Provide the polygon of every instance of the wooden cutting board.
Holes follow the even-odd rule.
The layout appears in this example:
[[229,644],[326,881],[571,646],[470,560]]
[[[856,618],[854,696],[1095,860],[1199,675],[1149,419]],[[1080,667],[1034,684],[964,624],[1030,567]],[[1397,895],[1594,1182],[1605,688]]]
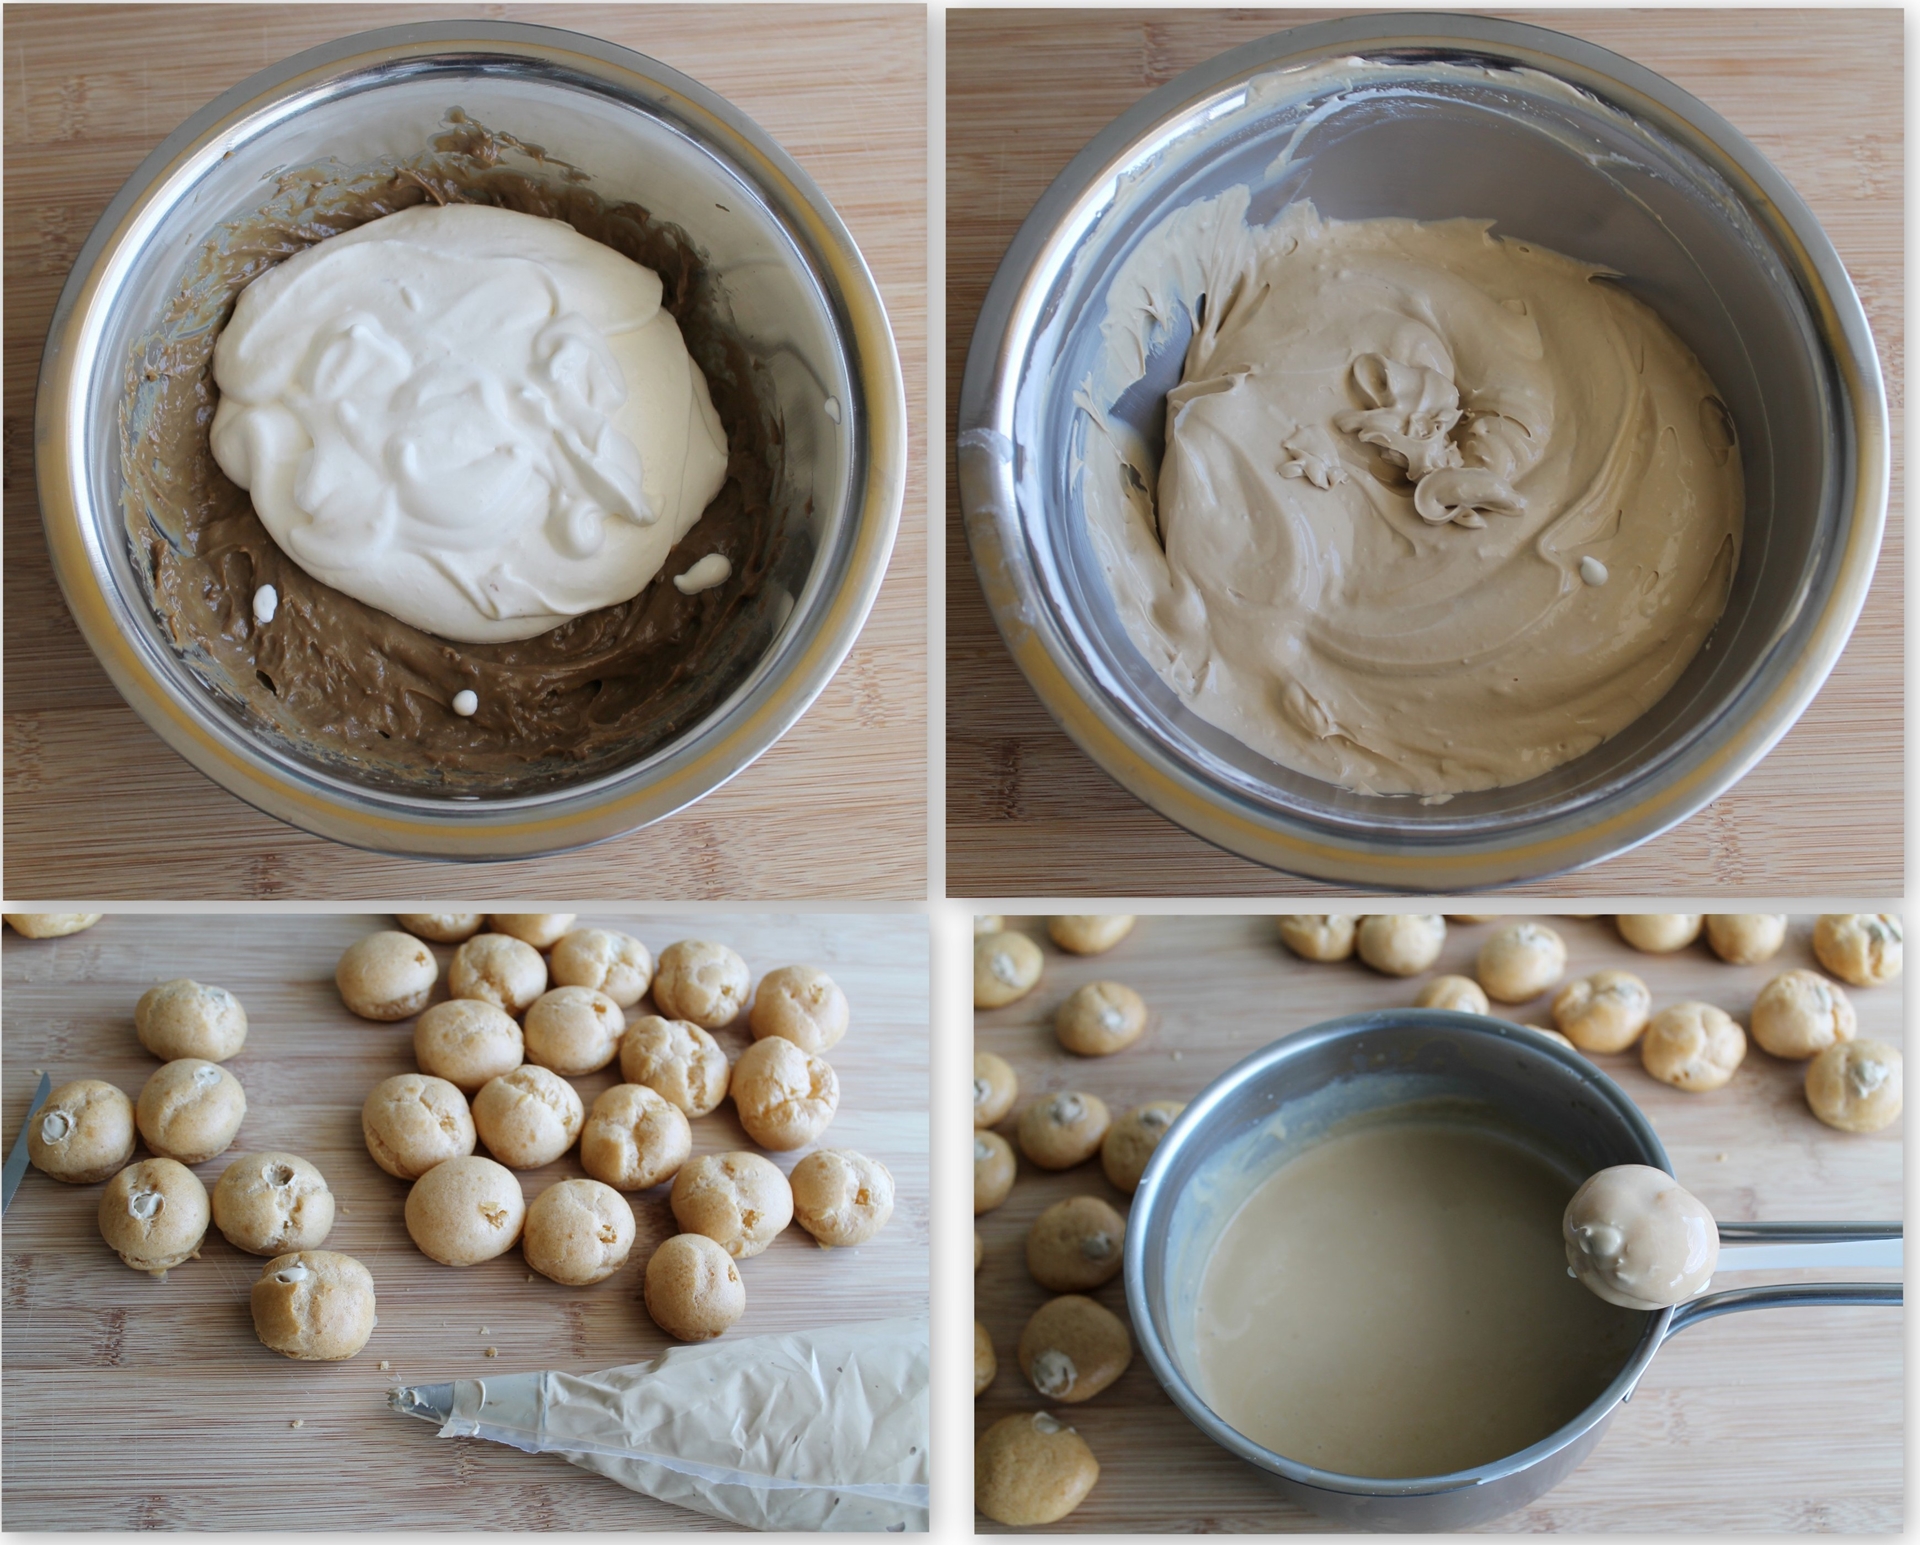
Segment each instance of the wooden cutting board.
[[[96,1230],[100,1186],[68,1187],[30,1170],[5,1220],[0,1471],[8,1528],[445,1528],[694,1529],[727,1527],[564,1463],[474,1439],[439,1440],[432,1425],[387,1410],[389,1387],[554,1368],[582,1372],[655,1358],[670,1345],[638,1300],[649,1249],[673,1230],[664,1187],[632,1197],[640,1229],[630,1262],[601,1285],[571,1289],[530,1274],[518,1250],[464,1271],[437,1265],[412,1246],[401,1215],[408,1186],[377,1169],[361,1143],[359,1105],[378,1080],[413,1069],[410,1024],[374,1025],[346,1013],[331,982],[340,951],[387,918],[274,916],[116,916],[64,941],[29,941],[5,932],[2,1136],[10,1147],[43,1067],[55,1080],[100,1076],[134,1096],[158,1063],[135,1040],[131,1010],[146,987],[180,974],[232,988],[249,1011],[249,1041],[229,1066],[248,1091],[249,1113],[230,1153],[195,1168],[209,1189],[232,1156],[271,1148],[295,1151],[320,1166],[338,1200],[336,1224],[325,1246],[361,1258],[376,1279],[379,1324],[364,1351],[344,1363],[298,1365],[264,1349],[253,1333],[247,1295],[263,1264],[211,1231],[200,1257],[158,1281],[123,1267]],[[898,1182],[896,1213],[874,1241],[852,1250],[822,1250],[796,1224],[742,1268],[749,1304],[731,1339],[928,1312],[928,933],[916,917],[738,917],[704,913],[698,920],[598,916],[582,920],[635,933],[653,951],[690,934],[732,944],[756,975],[795,961],[822,965],[849,995],[852,1027],[831,1054],[843,1095],[826,1140],[884,1161]],[[695,1153],[750,1148],[730,1105],[693,1123]],[[528,1196],[582,1172],[575,1153],[521,1177]],[[587,1103],[617,1080],[617,1066],[574,1082]],[[750,1041],[744,1028],[719,1033],[733,1057]],[[786,1170],[801,1155],[771,1155]]]
[[[1580,1470],[1532,1506],[1490,1527],[1510,1531],[1898,1531],[1903,1515],[1903,1314],[1883,1309],[1798,1309],[1727,1316],[1685,1332],[1659,1351],[1637,1390]],[[1435,971],[1407,981],[1377,975],[1358,963],[1307,965],[1279,946],[1270,917],[1142,917],[1132,935],[1104,957],[1072,957],[1046,941],[1043,918],[1008,919],[1043,943],[1047,963],[1040,985],[1019,1004],[975,1015],[975,1048],[1005,1056],[1021,1079],[1015,1113],[1045,1092],[1091,1091],[1118,1113],[1152,1098],[1187,1100],[1242,1057],[1284,1034],[1346,1013],[1411,1004],[1423,980],[1444,970],[1464,974],[1494,925],[1454,925]],[[1009,1201],[975,1221],[987,1249],[974,1300],[1001,1362],[996,1380],[976,1404],[976,1430],[1011,1412],[1047,1408],[1081,1432],[1103,1467],[1096,1488],[1060,1531],[1312,1531],[1330,1526],[1281,1498],[1260,1473],[1213,1445],[1177,1411],[1139,1355],[1117,1383],[1085,1404],[1049,1407],[1024,1381],[1014,1355],[1022,1326],[1049,1295],[1026,1274],[1024,1234],[1043,1208],[1071,1194],[1098,1194],[1124,1211],[1128,1200],[1106,1181],[1097,1161],[1060,1174],[1039,1171],[1023,1160]],[[1634,1053],[1596,1058],[1653,1122],[1682,1181],[1724,1220],[1900,1219],[1904,1208],[1900,1126],[1864,1137],[1820,1125],[1804,1107],[1801,1069],[1752,1050],[1730,1084],[1713,1094],[1685,1095],[1646,1076]],[[1658,1007],[1686,997],[1714,1002],[1746,1025],[1753,996],[1774,973],[1813,962],[1809,918],[1795,918],[1785,948],[1767,966],[1728,967],[1699,944],[1675,956],[1644,956],[1622,945],[1608,920],[1551,919],[1569,945],[1569,978],[1608,965],[1633,970],[1649,983]],[[1057,1046],[1051,1014],[1077,985],[1104,978],[1133,985],[1153,1011],[1146,1037],[1109,1059],[1074,1059]],[[1901,1043],[1902,989],[1849,989],[1863,1036]],[[1832,1273],[1721,1275],[1715,1286],[1829,1277]],[[1124,1284],[1118,1277],[1093,1296],[1126,1318]],[[1545,998],[1509,1010],[1516,1020],[1550,1024]],[[1846,1276],[1883,1281],[1897,1274],[1860,1272]]]
[[[1880,351],[1896,447],[1903,442],[1903,19],[1900,10],[1623,9],[1488,12],[1558,29],[1622,53],[1703,99],[1753,142],[1815,211],[1859,289]],[[947,554],[947,892],[961,896],[1291,895],[1324,889],[1220,851],[1160,816],[1104,775],[1057,727],[1006,653],[971,570],[949,451]],[[1795,729],[1735,788],[1668,834],[1586,871],[1525,888],[1543,896],[1898,894],[1903,884],[1903,469],[1896,458],[1887,534],[1867,603],[1844,656]],[[949,11],[947,21],[947,404],[956,410],[969,341],[991,277],[1022,219],[1066,163],[1122,110],[1194,65],[1273,31],[1345,14],[1325,9],[1111,9]]]
[[903,516],[888,575],[860,638],[833,680],[786,737],[726,787],[645,831],[556,858],[488,866],[484,889],[497,896],[922,899],[926,893],[926,725],[927,15],[919,5],[500,5],[455,9],[421,5],[10,6],[5,27],[5,893],[14,898],[411,898],[444,890],[444,869],[350,849],[281,824],[229,796],[169,749],[127,708],[74,627],[53,577],[37,509],[32,458],[33,401],[41,348],[58,293],[94,221],[136,165],[183,120],[230,86],[304,48],[378,26],[469,15],[577,30],[645,53],[689,74],[750,114],[816,181],[850,229],[878,283],[902,359],[912,448]]

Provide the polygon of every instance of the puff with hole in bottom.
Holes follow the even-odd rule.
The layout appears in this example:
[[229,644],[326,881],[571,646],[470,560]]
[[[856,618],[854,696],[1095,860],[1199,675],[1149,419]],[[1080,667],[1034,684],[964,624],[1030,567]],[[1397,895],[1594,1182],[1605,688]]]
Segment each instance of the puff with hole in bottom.
[[163,1278],[168,1270],[198,1256],[211,1217],[210,1202],[203,1183],[184,1165],[167,1157],[138,1161],[122,1169],[106,1184],[96,1215],[102,1237],[129,1268]]
[[267,1262],[249,1295],[256,1333],[265,1346],[291,1359],[303,1361],[341,1361],[355,1356],[365,1345],[375,1325],[376,1300],[372,1275],[359,1260],[344,1254],[322,1250],[302,1250],[278,1256]]

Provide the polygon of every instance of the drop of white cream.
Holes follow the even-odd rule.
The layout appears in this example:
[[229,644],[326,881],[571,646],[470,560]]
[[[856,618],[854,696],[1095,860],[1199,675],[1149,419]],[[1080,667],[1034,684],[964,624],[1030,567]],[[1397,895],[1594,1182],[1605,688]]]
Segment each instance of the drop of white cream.
[[478,704],[477,694],[470,690],[462,690],[454,696],[451,706],[456,714],[463,717],[470,717],[477,712]]
[[1605,585],[1609,578],[1609,571],[1604,563],[1592,555],[1582,556],[1579,567],[1582,578],[1587,585],[1596,588]]
[[252,601],[252,611],[256,622],[262,625],[270,623],[276,614],[278,601],[277,590],[272,584],[261,585],[255,592]]
[[730,561],[722,554],[714,553],[701,558],[682,574],[675,577],[673,583],[682,594],[692,595],[724,583],[732,573]]

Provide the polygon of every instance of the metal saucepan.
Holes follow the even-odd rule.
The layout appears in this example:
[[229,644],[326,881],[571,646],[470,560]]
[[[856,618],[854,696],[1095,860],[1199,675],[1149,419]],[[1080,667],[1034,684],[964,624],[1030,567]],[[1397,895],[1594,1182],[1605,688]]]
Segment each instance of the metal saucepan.
[[[1682,1329],[1727,1312],[1803,1304],[1900,1305],[1900,1284],[1800,1284],[1722,1290],[1647,1316],[1644,1332],[1606,1390],[1572,1421],[1520,1452],[1470,1470],[1435,1476],[1383,1479],[1337,1474],[1293,1461],[1243,1436],[1209,1409],[1189,1374],[1193,1301],[1212,1239],[1231,1207],[1204,1203],[1224,1164],[1246,1153],[1248,1141],[1271,1131],[1283,1109],[1288,1144],[1311,1142],[1316,1127],[1363,1112],[1431,1098],[1470,1102],[1583,1175],[1618,1164],[1642,1164],[1673,1172],[1663,1146],[1645,1118],[1613,1080],[1585,1059],[1528,1028],[1477,1015],[1410,1008],[1346,1016],[1290,1035],[1236,1064],[1193,1100],[1163,1140],[1135,1195],[1125,1245],[1125,1287],[1135,1335],[1155,1375],[1184,1414],[1220,1446],[1267,1472],[1292,1500],[1316,1513],[1368,1529],[1414,1533],[1471,1527],[1518,1510],[1548,1491],[1584,1461],[1663,1343]],[[1856,1264],[1897,1264],[1898,1224],[1729,1224],[1722,1269],[1834,1264],[1838,1247]]]

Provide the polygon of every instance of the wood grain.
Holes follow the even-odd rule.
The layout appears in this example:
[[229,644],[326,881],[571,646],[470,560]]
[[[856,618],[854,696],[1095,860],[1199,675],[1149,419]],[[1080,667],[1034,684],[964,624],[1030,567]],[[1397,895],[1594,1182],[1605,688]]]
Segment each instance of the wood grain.
[[[1537,1503],[1492,1527],[1511,1531],[1898,1531],[1903,1514],[1903,1315],[1883,1310],[1818,1309],[1728,1316],[1684,1333],[1663,1349],[1584,1467]],[[975,1046],[1012,1062],[1021,1084],[1014,1114],[1043,1093],[1070,1089],[1095,1093],[1117,1114],[1150,1098],[1187,1100],[1233,1063],[1271,1040],[1340,1014],[1411,1004],[1423,980],[1381,977],[1355,962],[1309,966],[1279,947],[1270,917],[1148,916],[1108,955],[1074,958],[1046,942],[1042,919],[1008,919],[1043,943],[1047,964],[1039,987],[1017,1005],[975,1015]],[[1724,1220],[1892,1219],[1903,1215],[1903,1151],[1899,1127],[1863,1138],[1826,1129],[1804,1108],[1801,1067],[1752,1051],[1730,1085],[1710,1095],[1685,1095],[1646,1076],[1633,1053],[1597,1058],[1655,1125],[1680,1179]],[[1050,1410],[1079,1429],[1103,1465],[1098,1485],[1060,1531],[1308,1531],[1330,1527],[1280,1498],[1257,1471],[1230,1457],[1185,1421],[1138,1355],[1119,1382],[1086,1404]],[[1095,1194],[1126,1208],[1096,1163],[1052,1175],[1024,1162],[1008,1203],[975,1221],[987,1246],[974,1303],[1001,1360],[997,1379],[977,1403],[976,1427],[1043,1404],[1021,1376],[1014,1353],[1025,1320],[1050,1296],[1026,1274],[1024,1234],[1041,1209],[1068,1195]],[[1781,954],[1763,967],[1728,967],[1700,946],[1660,958],[1627,949],[1607,920],[1552,919],[1569,946],[1569,977],[1608,965],[1633,970],[1650,984],[1658,1007],[1684,997],[1714,1001],[1745,1024],[1756,990],[1778,970],[1813,965],[1809,918],[1796,918]],[[1074,987],[1102,978],[1133,985],[1153,1011],[1147,1036],[1116,1057],[1086,1060],[1064,1054],[1051,1034],[1051,1013]],[[1861,1035],[1901,1043],[1904,998],[1899,984],[1851,991]],[[1473,956],[1495,925],[1453,925],[1436,970],[1471,974]],[[1118,1278],[1093,1296],[1125,1317],[1124,1283]],[[1545,998],[1509,1010],[1515,1019],[1548,1023]],[[1793,1279],[1793,1272],[1720,1277],[1719,1285]]]
[[[249,1114],[230,1153],[196,1168],[209,1188],[232,1157],[269,1148],[297,1151],[322,1168],[340,1206],[327,1247],[360,1257],[376,1279],[379,1323],[365,1351],[343,1364],[297,1365],[268,1352],[254,1337],[246,1295],[262,1264],[211,1232],[200,1257],[158,1281],[126,1269],[101,1241],[95,1219],[101,1186],[66,1187],[30,1170],[5,1223],[3,1483],[9,1528],[702,1529],[724,1524],[638,1495],[551,1456],[531,1456],[478,1440],[437,1440],[433,1426],[388,1412],[389,1386],[554,1368],[582,1372],[655,1357],[668,1347],[637,1296],[647,1254],[672,1228],[664,1187],[633,1196],[640,1229],[631,1261],[603,1284],[569,1289],[530,1275],[518,1251],[464,1271],[439,1266],[412,1247],[401,1217],[407,1186],[377,1169],[361,1144],[358,1108],[376,1081],[413,1068],[410,1025],[372,1025],[344,1011],[331,978],[345,944],[390,920],[276,913],[270,916],[111,915],[91,931],[54,942],[5,937],[0,1112],[10,1146],[42,1067],[58,1082],[95,1075],[135,1095],[158,1063],[137,1044],[130,1020],[140,992],[177,974],[230,987],[249,1009],[249,1042],[229,1065],[248,1090]],[[635,933],[653,952],[690,931],[734,945],[758,975],[794,960],[823,965],[848,993],[853,1025],[831,1055],[843,1092],[827,1141],[880,1158],[899,1186],[895,1215],[873,1242],[854,1250],[823,1251],[796,1225],[743,1267],[749,1306],[733,1337],[927,1312],[928,1301],[928,932],[922,918],[701,915],[696,923],[657,917],[583,919]],[[695,1153],[750,1147],[730,1105],[694,1123]],[[576,1152],[521,1178],[529,1197],[581,1171]],[[573,1082],[588,1102],[617,1080],[617,1067]],[[733,1057],[749,1042],[744,1028],[719,1033]],[[789,1170],[798,1154],[769,1156]]]
[[[73,626],[53,578],[39,522],[31,455],[34,386],[45,330],[62,283],[96,217],[143,157],[184,118],[229,86],[301,49],[369,27],[454,14],[430,4],[380,6],[25,6],[9,8],[5,38],[5,889],[10,896],[143,898],[404,897],[435,890],[442,868],[358,852],[297,831],[238,802],[172,753],[123,703]],[[902,357],[913,446],[903,521],[888,576],[859,642],[813,708],[761,761],[697,805],[644,831],[566,856],[487,867],[486,886],[495,893],[627,897],[925,897],[927,872],[926,721],[927,17],[917,5],[485,5],[462,8],[460,16],[543,22],[635,48],[688,73],[744,109],[811,174],[850,228],[878,282]]]
[[[1866,305],[1886,377],[1895,446],[1903,440],[1903,16],[1896,10],[1639,10],[1488,13],[1541,23],[1619,51],[1701,97],[1757,145],[1809,204],[1833,240]],[[950,454],[947,553],[947,858],[950,895],[1293,895],[1326,888],[1223,853],[1165,819],[1107,778],[1058,728],[1003,649],[967,556]],[[1902,887],[1903,585],[1902,467],[1896,463],[1887,537],[1865,609],[1844,657],[1796,727],[1740,785],[1667,835],[1585,872],[1518,889],[1546,895],[1690,893],[1762,895],[1897,891]],[[954,10],[947,25],[947,403],[954,405],[978,308],[1009,239],[1046,186],[1095,133],[1141,96],[1234,44],[1343,13],[1323,10]]]

